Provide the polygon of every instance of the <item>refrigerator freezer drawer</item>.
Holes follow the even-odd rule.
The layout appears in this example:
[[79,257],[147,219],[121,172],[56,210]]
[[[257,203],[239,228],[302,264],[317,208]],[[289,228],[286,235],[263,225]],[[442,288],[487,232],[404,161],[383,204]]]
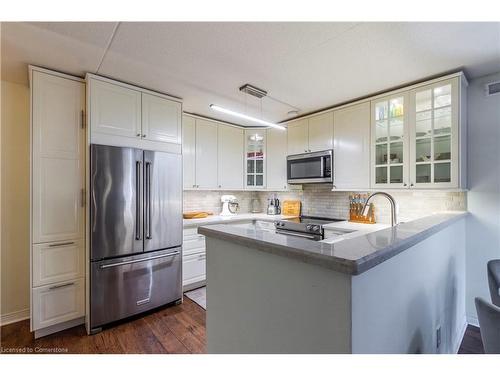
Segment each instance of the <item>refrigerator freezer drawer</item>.
[[181,247],[138,255],[95,262],[91,263],[91,328],[94,329],[108,323],[146,311],[180,299],[182,295],[181,281],[182,273],[182,258]]

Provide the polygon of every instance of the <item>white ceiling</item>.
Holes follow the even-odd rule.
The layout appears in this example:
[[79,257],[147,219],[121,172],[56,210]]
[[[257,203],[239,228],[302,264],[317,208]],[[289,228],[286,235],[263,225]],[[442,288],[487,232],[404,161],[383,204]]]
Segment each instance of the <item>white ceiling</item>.
[[500,70],[500,23],[167,23],[2,23],[2,79],[22,83],[27,83],[27,64],[34,64],[81,76],[88,72],[100,74],[183,98],[185,111],[246,125],[232,117],[212,111],[208,106],[212,103],[277,122],[288,118],[287,112],[294,108],[268,98],[263,99],[261,115],[260,101],[240,93],[237,88],[247,82],[268,91],[269,95],[298,108],[302,114],[437,74],[463,68],[470,79]]

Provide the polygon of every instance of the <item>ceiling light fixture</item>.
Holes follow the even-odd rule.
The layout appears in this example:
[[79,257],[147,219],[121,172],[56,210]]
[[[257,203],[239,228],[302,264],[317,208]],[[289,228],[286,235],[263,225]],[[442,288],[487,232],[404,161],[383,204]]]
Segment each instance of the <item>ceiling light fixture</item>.
[[216,111],[231,115],[237,117],[250,121],[266,126],[267,126],[283,130],[287,130],[284,126],[276,124],[263,120],[237,112],[228,109],[212,104],[211,103],[210,108]]

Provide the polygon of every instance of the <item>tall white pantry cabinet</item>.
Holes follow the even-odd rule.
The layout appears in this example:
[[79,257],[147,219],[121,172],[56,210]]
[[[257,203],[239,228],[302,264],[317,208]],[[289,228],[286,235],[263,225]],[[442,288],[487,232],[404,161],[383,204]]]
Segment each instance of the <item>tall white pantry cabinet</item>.
[[82,323],[85,312],[84,254],[85,196],[85,125],[84,120],[85,98],[85,82],[81,79],[30,66],[31,114],[31,307],[31,330],[35,332],[35,337],[43,336]]

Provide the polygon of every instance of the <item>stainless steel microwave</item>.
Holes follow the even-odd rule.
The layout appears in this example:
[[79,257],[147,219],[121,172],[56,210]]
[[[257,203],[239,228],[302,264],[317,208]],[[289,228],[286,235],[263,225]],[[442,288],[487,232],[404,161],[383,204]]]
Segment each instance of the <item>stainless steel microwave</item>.
[[287,180],[289,184],[322,183],[333,183],[333,150],[324,150],[326,151],[313,152],[287,156]]

